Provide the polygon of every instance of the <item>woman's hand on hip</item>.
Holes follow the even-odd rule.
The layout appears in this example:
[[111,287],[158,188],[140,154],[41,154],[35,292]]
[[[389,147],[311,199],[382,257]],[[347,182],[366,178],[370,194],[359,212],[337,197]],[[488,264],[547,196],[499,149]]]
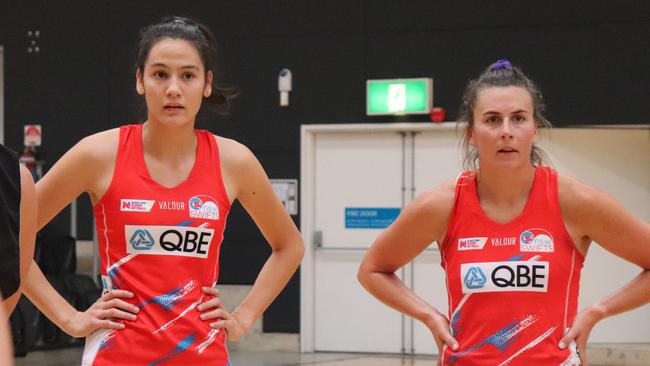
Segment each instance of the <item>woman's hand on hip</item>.
[[203,287],[203,292],[213,297],[211,299],[200,304],[197,309],[203,313],[199,317],[205,321],[217,320],[208,324],[214,329],[222,329],[226,332],[228,341],[238,341],[247,331],[241,322],[237,318],[236,316],[227,311],[219,296],[219,290],[209,287]]
[[102,328],[119,330],[125,328],[125,324],[119,320],[134,321],[139,310],[138,307],[123,300],[123,298],[133,298],[133,293],[123,290],[112,290],[105,293],[89,308],[83,312],[78,311],[68,320],[62,328],[66,333],[74,337],[86,337],[98,329]]

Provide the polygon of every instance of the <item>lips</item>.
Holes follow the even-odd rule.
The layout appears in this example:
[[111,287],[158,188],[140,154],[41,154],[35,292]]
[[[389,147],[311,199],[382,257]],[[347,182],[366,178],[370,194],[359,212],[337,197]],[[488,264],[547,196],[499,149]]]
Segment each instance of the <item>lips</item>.
[[184,109],[184,106],[180,104],[172,103],[168,104],[167,103],[164,107],[164,109],[169,110],[177,110]]
[[504,147],[506,148],[499,149],[498,152],[501,153],[516,153],[519,151],[515,149],[510,147]]

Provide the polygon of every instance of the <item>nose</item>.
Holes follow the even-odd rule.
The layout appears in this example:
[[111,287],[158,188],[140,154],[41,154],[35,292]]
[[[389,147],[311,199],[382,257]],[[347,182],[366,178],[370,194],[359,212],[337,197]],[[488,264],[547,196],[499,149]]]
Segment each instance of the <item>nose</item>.
[[177,97],[181,95],[182,93],[179,80],[175,77],[169,77],[169,82],[166,89],[166,96],[171,97]]
[[501,137],[504,138],[511,138],[513,137],[512,124],[509,118],[504,119],[504,120],[502,124],[501,133]]

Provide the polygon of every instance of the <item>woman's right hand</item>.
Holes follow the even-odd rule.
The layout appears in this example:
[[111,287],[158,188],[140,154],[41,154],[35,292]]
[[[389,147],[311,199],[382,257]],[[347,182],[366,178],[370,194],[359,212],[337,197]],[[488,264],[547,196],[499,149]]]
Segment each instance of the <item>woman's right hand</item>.
[[121,322],[117,320],[127,320],[132,321],[136,319],[135,314],[139,312],[139,308],[121,299],[124,298],[133,298],[133,293],[123,290],[112,290],[105,293],[89,308],[83,312],[78,311],[70,318],[66,322],[62,329],[68,334],[74,337],[86,337],[96,330],[101,328],[114,329],[122,329],[126,326]]
[[[459,346],[457,341],[450,332],[449,321],[446,316],[436,310],[434,311],[427,320],[425,324],[429,329],[434,337],[435,342],[438,350],[439,360],[443,357],[443,352],[445,344],[454,351],[457,351]],[[442,364],[439,361],[438,364]]]

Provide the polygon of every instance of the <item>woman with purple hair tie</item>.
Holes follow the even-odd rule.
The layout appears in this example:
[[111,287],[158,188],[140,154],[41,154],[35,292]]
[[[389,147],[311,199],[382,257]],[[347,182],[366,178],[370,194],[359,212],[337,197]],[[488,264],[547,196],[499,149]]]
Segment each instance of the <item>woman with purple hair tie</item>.
[[[368,291],[389,306],[423,322],[431,332],[440,354],[438,365],[586,365],[586,346],[591,330],[602,319],[634,309],[650,302],[650,225],[632,214],[607,194],[576,180],[559,174],[547,165],[547,157],[537,144],[539,129],[551,126],[545,117],[542,95],[538,88],[522,71],[507,60],[499,60],[491,65],[476,79],[468,83],[458,119],[466,124],[463,140],[465,171],[457,177],[417,197],[377,239],[366,255],[359,269],[358,278]],[[578,312],[579,281],[584,259],[592,242],[641,268],[640,274],[617,292]],[[434,241],[438,243],[447,281],[449,313],[443,314],[402,284],[394,272],[416,257]]]

